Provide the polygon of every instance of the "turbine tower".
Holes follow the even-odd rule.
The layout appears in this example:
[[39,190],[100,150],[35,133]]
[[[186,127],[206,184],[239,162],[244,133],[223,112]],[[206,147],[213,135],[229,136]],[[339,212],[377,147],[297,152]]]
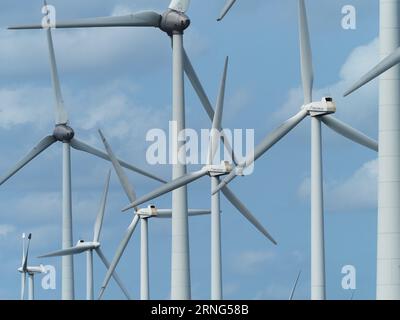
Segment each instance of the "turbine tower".
[[378,191],[378,219],[377,242],[377,265],[376,296],[377,300],[400,300],[400,190],[400,150],[399,146],[400,136],[400,97],[399,93],[400,81],[400,0],[380,0],[380,56],[383,60],[349,89],[345,94],[346,96],[382,74],[379,81],[379,168]]
[[[95,156],[109,161],[108,155],[102,151],[91,146],[79,140],[75,136],[75,132],[69,124],[69,119],[64,105],[58,73],[54,47],[52,38],[51,29],[47,28],[46,30],[51,70],[51,75],[55,101],[55,128],[51,135],[45,137],[22,159],[4,176],[0,180],[0,185],[3,184],[21,169],[40,154],[56,142],[62,143],[62,242],[62,248],[66,249],[73,246],[71,188],[71,147],[77,150],[91,154]],[[74,300],[74,294],[73,255],[62,257],[62,300]],[[159,178],[131,165],[124,161],[119,160],[122,166],[145,176],[161,182],[166,182]],[[22,27],[11,27],[8,29],[25,29]]]

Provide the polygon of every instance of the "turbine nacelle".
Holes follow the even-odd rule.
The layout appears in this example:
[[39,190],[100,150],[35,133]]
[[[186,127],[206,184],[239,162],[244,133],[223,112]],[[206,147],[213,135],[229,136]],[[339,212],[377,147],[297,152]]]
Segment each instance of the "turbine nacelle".
[[22,267],[18,268],[18,272],[22,273],[26,273],[25,272],[32,275],[38,273],[46,273],[46,271],[43,265],[42,264],[39,266],[28,266],[24,271],[24,268]]
[[169,10],[162,14],[161,20],[160,23],[160,29],[170,35],[177,33],[181,34],[184,30],[188,28],[191,22],[188,16],[181,12],[174,10],[169,9]]
[[84,240],[79,240],[76,245],[77,248],[94,249],[100,247],[100,243],[98,242],[87,242]]
[[154,217],[157,217],[158,215],[158,211],[155,205],[150,205],[146,208],[143,208],[138,210],[137,213],[138,216],[143,219]]
[[61,124],[56,126],[53,132],[53,136],[59,141],[62,142],[67,142],[71,141],[74,137],[75,134],[73,129],[65,124]]
[[330,97],[324,97],[320,100],[322,101],[312,102],[303,106],[302,109],[306,109],[308,112],[310,116],[318,116],[335,113],[336,111],[336,105],[332,98]]
[[204,167],[208,170],[208,175],[212,177],[215,177],[229,174],[233,169],[232,165],[227,161],[222,161],[220,165],[208,165]]

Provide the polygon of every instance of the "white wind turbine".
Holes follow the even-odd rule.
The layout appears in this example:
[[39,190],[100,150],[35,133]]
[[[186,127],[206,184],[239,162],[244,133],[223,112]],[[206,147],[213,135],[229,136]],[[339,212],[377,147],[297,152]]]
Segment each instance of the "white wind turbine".
[[[134,232],[139,221],[141,226],[141,241],[140,274],[140,296],[141,300],[150,300],[149,269],[149,256],[148,233],[148,219],[167,219],[172,218],[173,213],[172,209],[159,209],[153,205],[151,205],[146,208],[140,209],[136,207],[135,208],[133,219],[126,232],[120,244],[108,270],[100,292],[99,299],[101,299],[108,284],[111,276],[113,274]],[[134,201],[136,198],[136,194],[133,187],[129,182],[128,178],[118,161],[110,145],[101,131],[99,129],[99,133],[108,154],[113,164],[121,185],[130,201]],[[210,214],[210,210],[194,209],[190,209],[188,213],[189,216],[197,216]]]
[[217,188],[213,190],[214,194],[223,188],[238,176],[242,176],[245,169],[251,165],[271,148],[308,116],[311,117],[311,227],[311,298],[317,300],[326,298],[325,279],[324,225],[323,206],[322,146],[321,123],[322,122],[337,133],[359,144],[375,151],[378,151],[378,143],[360,132],[330,115],[336,111],[336,105],[331,97],[325,97],[320,101],[313,102],[312,96],[313,86],[313,77],[312,54],[307,19],[306,9],[304,0],[299,0],[299,29],[302,83],[304,95],[304,104],[301,108],[300,112],[285,122],[273,132],[265,137],[263,141],[255,148],[254,152],[238,165],[225,177]]
[[[228,57],[226,59],[215,112],[210,137],[210,141],[208,153],[208,164],[199,171],[190,173],[163,186],[133,202],[131,205],[124,209],[124,211],[134,208],[146,202],[159,197],[183,186],[185,186],[207,175],[211,178],[211,189],[216,188],[219,183],[219,177],[227,174],[231,171],[231,167],[226,161],[219,165],[215,165],[214,162],[218,146],[223,110],[228,63]],[[211,196],[211,278],[211,299],[218,300],[222,299],[222,270],[221,247],[220,201],[219,192]],[[243,216],[266,237],[276,245],[276,242],[269,233],[229,188],[225,186],[221,190],[224,195]]]
[[[56,62],[54,47],[52,39],[51,28],[46,28],[51,70],[51,75],[55,100],[55,128],[52,134],[45,137],[23,158],[10,170],[0,180],[0,185],[3,184],[21,169],[40,154],[56,142],[61,142],[63,147],[62,158],[63,162],[62,195],[62,246],[64,250],[73,246],[71,192],[71,161],[70,148],[91,154],[95,156],[109,161],[107,154],[102,151],[87,144],[77,139],[74,131],[69,124],[69,119],[64,105]],[[74,285],[73,262],[73,255],[62,257],[62,300],[70,300],[74,299]],[[153,179],[161,182],[165,181],[119,159],[121,165],[126,168]],[[11,27],[8,29],[24,29],[19,27]]]
[[399,93],[400,81],[400,30],[400,0],[394,0],[390,1],[380,0],[380,56],[382,61],[346,91],[345,96],[364,86],[368,82],[380,76],[379,85],[379,155],[378,208],[377,245],[377,267],[376,296],[378,300],[400,300],[400,204],[399,200],[400,184],[400,152],[399,148],[400,134],[400,97]]
[[[86,286],[86,300],[93,300],[94,294],[93,264],[93,252],[95,252],[108,270],[110,265],[101,248],[100,236],[102,229],[105,211],[107,200],[111,173],[111,169],[108,173],[100,206],[95,222],[93,239],[90,243],[83,240],[79,240],[76,246],[69,248],[53,252],[39,257],[39,258],[58,257],[80,254],[86,252],[87,259]],[[131,300],[128,292],[121,280],[115,271],[112,275],[114,279],[128,300]]]
[[35,300],[34,293],[34,275],[40,273],[47,273],[43,265],[37,266],[28,266],[28,259],[31,239],[33,235],[29,234],[28,237],[28,242],[25,250],[25,240],[26,236],[23,232],[22,239],[22,256],[21,267],[17,269],[21,274],[21,300],[24,300],[25,296],[26,278],[28,275],[28,283],[29,287],[28,294],[28,300]]
[[[173,61],[172,80],[173,112],[172,119],[177,125],[177,132],[185,130],[185,106],[184,73],[185,71],[201,101],[209,117],[213,119],[213,110],[184,49],[183,42],[183,34],[190,24],[190,19],[185,13],[189,8],[190,0],[172,0],[167,10],[161,14],[151,11],[144,11],[122,16],[100,17],[61,22],[56,20],[55,28],[83,28],[106,27],[155,27],[166,33],[172,40]],[[172,220],[171,295],[171,299],[191,299],[190,276],[189,245],[188,222],[187,191],[186,186],[174,191],[172,204],[173,214]],[[186,164],[178,162],[172,166],[172,178],[176,179],[186,174]],[[183,158],[178,153],[183,151],[181,141],[174,141],[172,153],[174,160]],[[13,29],[42,29],[42,24],[15,26]],[[225,146],[229,149],[229,143],[225,139]]]

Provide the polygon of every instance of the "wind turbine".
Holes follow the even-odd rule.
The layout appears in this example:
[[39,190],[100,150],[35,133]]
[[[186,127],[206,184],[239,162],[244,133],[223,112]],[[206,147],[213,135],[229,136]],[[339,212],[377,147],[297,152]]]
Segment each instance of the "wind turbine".
[[[75,137],[75,132],[69,123],[68,115],[64,105],[57,67],[51,29],[47,28],[46,30],[50,61],[52,82],[55,99],[55,128],[52,134],[45,137],[23,158],[4,176],[0,180],[0,185],[3,184],[21,169],[40,154],[56,142],[62,143],[63,149],[62,155],[63,163],[62,194],[62,219],[63,223],[62,230],[62,242],[63,250],[72,247],[72,219],[71,196],[71,157],[70,152],[71,147],[77,150],[91,154],[95,156],[109,161],[107,154],[100,150],[91,146]],[[73,255],[62,257],[62,300],[70,300],[74,299]],[[128,169],[158,181],[165,182],[165,181],[153,175],[147,173],[143,170],[131,165],[124,161],[119,160],[122,166]],[[24,29],[17,27],[11,27],[8,29]]]
[[400,0],[386,1],[380,0],[380,54],[382,61],[346,91],[345,96],[364,86],[368,82],[381,75],[379,83],[379,142],[380,146],[379,153],[378,208],[377,253],[377,282],[376,296],[378,300],[400,300],[400,204],[399,200],[400,180],[399,170],[400,166],[400,153],[399,149],[400,133],[400,98],[399,94],[400,80],[400,33],[399,25],[400,21]]
[[[190,4],[190,0],[172,0],[167,10],[162,14],[151,11],[144,11],[123,16],[101,17],[62,22],[56,21],[55,28],[118,27],[154,27],[159,29],[172,38],[173,58],[173,95],[173,113],[172,120],[176,122],[177,131],[180,132],[185,129],[185,106],[184,83],[184,60],[183,37],[184,31],[190,26],[190,20],[185,13],[188,9]],[[191,298],[190,279],[189,246],[188,223],[187,190],[185,187],[174,191],[172,207],[173,211],[172,224],[172,253],[171,298],[175,300],[186,300]],[[186,164],[178,161],[173,165],[172,174],[174,180],[186,174]],[[184,158],[179,156],[180,148],[183,144],[178,138],[173,144],[172,156],[176,159]],[[39,29],[43,27],[39,24],[13,27],[16,29]]]
[[25,240],[26,236],[23,232],[22,239],[22,257],[21,266],[18,270],[21,274],[21,300],[24,300],[25,296],[26,278],[28,274],[28,283],[29,287],[28,296],[28,300],[34,300],[34,275],[40,273],[46,273],[45,269],[43,265],[37,266],[28,266],[28,259],[29,253],[30,243],[32,236],[30,233],[28,236],[28,242],[25,250]]
[[[185,13],[189,8],[190,0],[172,0],[167,10],[162,14],[151,11],[144,11],[122,16],[103,17],[61,22],[56,20],[55,28],[81,28],[104,27],[155,27],[166,33],[172,40],[173,59],[172,64],[173,74],[172,79],[173,105],[172,119],[177,125],[177,131],[180,132],[185,129],[185,117],[184,72],[186,73],[202,104],[212,121],[214,112],[201,84],[183,47],[183,34],[190,24],[190,20]],[[188,219],[187,190],[185,186],[173,192],[172,243],[172,250],[171,299],[191,299],[190,276]],[[176,161],[172,170],[172,178],[176,179],[186,174],[186,164]],[[172,154],[175,160],[184,157],[179,155],[183,142],[175,140],[172,146]],[[41,29],[43,25],[36,24],[11,27],[15,29]],[[227,150],[231,150],[228,140],[224,139]],[[236,164],[235,157],[232,152],[233,158]]]
[[[80,254],[86,252],[87,260],[87,277],[86,300],[93,300],[94,287],[93,272],[93,251],[97,254],[105,266],[108,271],[110,265],[101,248],[100,237],[104,218],[105,210],[108,194],[111,170],[108,173],[101,201],[101,203],[94,226],[94,233],[92,242],[87,242],[83,240],[79,240],[76,246],[44,255],[43,255],[38,258],[59,257]],[[128,300],[131,300],[128,292],[124,286],[121,280],[115,271],[112,275],[114,279]]]
[[[231,170],[231,165],[225,161],[218,165],[214,165],[215,156],[217,151],[221,125],[228,65],[228,58],[226,58],[223,74],[211,131],[208,158],[208,163],[199,171],[191,173],[162,186],[149,194],[140,198],[123,210],[128,210],[160,196],[187,185],[207,175],[211,178],[211,188],[215,188],[219,182],[219,177],[228,174]],[[211,266],[212,284],[211,297],[214,301],[222,299],[222,272],[221,249],[220,203],[220,197],[218,193],[211,196],[211,245],[212,243]],[[277,243],[269,233],[228,187],[223,187],[221,190],[224,195],[243,216],[251,223],[266,237],[275,244]]]
[[245,169],[251,165],[271,148],[308,116],[311,118],[311,231],[311,297],[316,300],[325,299],[325,268],[324,235],[323,196],[322,157],[322,147],[321,122],[339,134],[359,144],[375,151],[378,151],[378,143],[355,129],[330,115],[336,112],[336,105],[331,97],[323,97],[321,101],[317,101],[313,102],[312,96],[313,86],[313,76],[312,55],[306,10],[305,4],[304,0],[299,0],[299,31],[302,82],[304,97],[304,103],[299,113],[289,119],[270,134],[268,134],[260,144],[255,148],[254,152],[232,170],[222,181],[218,187],[213,190],[213,195],[223,188],[238,176],[243,176]]
[[[108,284],[111,276],[114,272],[134,232],[140,219],[141,229],[141,238],[140,291],[141,300],[150,300],[149,271],[149,256],[148,233],[148,220],[155,218],[172,218],[173,213],[172,209],[158,209],[155,205],[151,205],[146,208],[139,209],[136,206],[133,219],[124,236],[120,244],[108,270],[100,292],[99,299],[101,299]],[[99,133],[108,154],[112,162],[122,187],[130,201],[134,201],[136,198],[136,194],[133,187],[129,182],[128,178],[118,161],[110,145],[101,131],[99,129]],[[189,210],[189,216],[197,216],[209,214],[210,210],[203,210]]]

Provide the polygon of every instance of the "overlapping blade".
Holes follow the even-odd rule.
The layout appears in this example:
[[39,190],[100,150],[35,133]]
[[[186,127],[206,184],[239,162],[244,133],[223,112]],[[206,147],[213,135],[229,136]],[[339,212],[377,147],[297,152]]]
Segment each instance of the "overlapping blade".
[[[109,27],[159,27],[161,20],[161,15],[155,12],[151,11],[141,11],[143,12],[133,13],[128,15],[120,16],[101,17],[93,18],[80,19],[69,21],[56,21],[55,26],[57,28],[86,28]],[[12,30],[27,29],[41,29],[43,28],[42,24],[30,24],[28,25],[19,25],[8,27]]]
[[204,168],[199,171],[187,174],[168,183],[160,187],[154,191],[138,199],[132,203],[127,207],[122,210],[126,211],[132,208],[135,208],[139,206],[144,203],[159,197],[172,191],[189,184],[193,182],[206,175],[208,172],[207,168]]
[[47,32],[47,37],[49,53],[51,71],[51,75],[54,94],[55,100],[55,111],[56,118],[55,116],[56,125],[63,124],[68,124],[68,116],[64,105],[64,101],[62,95],[58,72],[56,61],[54,46],[52,38],[51,29],[47,27],[46,34]]
[[[184,49],[184,70],[188,78],[200,101],[210,120],[213,121],[214,117],[214,111],[209,99],[205,92],[205,91],[198,77],[188,56]],[[234,164],[238,164],[239,162],[235,155],[232,147],[222,128],[218,128],[221,132],[221,139],[224,144],[226,149],[232,157]]]
[[133,203],[136,199],[136,194],[125,173],[119,163],[108,142],[103,134],[101,130],[99,130],[99,133],[101,138],[109,157],[110,158],[118,177],[121,184],[128,198]]
[[23,260],[22,268],[23,272],[26,272],[27,270],[28,258],[29,254],[30,244],[32,236],[32,234],[29,234],[28,237],[27,245],[24,257],[24,262]]
[[[88,153],[105,160],[110,161],[112,161],[111,160],[108,155],[104,152],[81,141],[75,138],[73,138],[70,143],[71,145],[74,149]],[[154,175],[127,163],[125,161],[118,159],[118,161],[122,167],[157,181],[164,183],[166,183],[166,181]]]
[[140,219],[138,215],[135,215],[131,223],[126,231],[122,240],[119,245],[112,261],[109,268],[108,269],[104,280],[101,289],[99,296],[99,299],[101,299],[108,284],[126,248],[133,234]]
[[234,194],[228,187],[223,187],[221,190],[224,195],[231,203],[249,222],[260,232],[274,244],[277,245],[277,243],[275,240],[270,234],[255,217],[245,206]]
[[308,111],[303,108],[300,112],[293,117],[289,119],[279,127],[270,134],[267,135],[264,139],[255,149],[253,154],[247,157],[245,161],[238,165],[238,167],[222,180],[217,188],[211,192],[214,194],[219,191],[236,177],[238,173],[254,163],[257,159],[263,155],[273,146],[285,136],[301,122],[307,115]]
[[169,9],[174,10],[179,12],[184,13],[189,9],[190,4],[190,0],[172,0],[169,6]]
[[232,7],[235,4],[236,0],[227,0],[217,20],[217,21],[221,21],[226,15]]
[[212,126],[210,134],[210,143],[208,153],[208,163],[209,165],[213,164],[214,159],[219,145],[220,135],[220,130],[222,126],[222,120],[224,104],[225,92],[228,67],[229,59],[230,58],[226,57],[223,74],[221,81],[220,88],[217,100]]
[[363,76],[344,93],[344,96],[347,96],[371,81],[385,72],[394,66],[400,63],[400,48],[399,48],[394,51],[394,52],[384,59],[379,63],[370,71]]
[[94,229],[94,235],[93,242],[99,242],[100,235],[103,223],[108,194],[110,181],[111,174],[111,170],[109,170],[106,181],[103,193],[99,210],[97,215],[95,224]]
[[378,152],[379,148],[378,142],[370,138],[361,132],[355,129],[341,121],[332,116],[325,116],[321,117],[321,121],[330,128],[336,132],[350,140],[351,140],[374,151]]
[[313,72],[312,53],[310,39],[307,17],[306,9],[304,0],[299,0],[299,31],[300,47],[301,67],[302,83],[304,95],[304,104],[308,104],[312,102],[313,80],[314,77]]
[[[131,300],[131,298],[128,291],[125,287],[123,283],[118,275],[116,271],[113,272],[112,276],[118,285],[121,289],[125,296],[128,300]],[[110,269],[110,265],[107,259],[102,251],[100,248],[100,247],[95,250],[98,255],[108,271],[109,267]]]
[[26,165],[54,143],[56,142],[56,139],[52,136],[47,136],[40,141],[26,156],[19,161],[17,163],[11,170],[9,170],[7,174],[3,176],[0,180],[0,185],[2,185],[3,184],[15,174]]

